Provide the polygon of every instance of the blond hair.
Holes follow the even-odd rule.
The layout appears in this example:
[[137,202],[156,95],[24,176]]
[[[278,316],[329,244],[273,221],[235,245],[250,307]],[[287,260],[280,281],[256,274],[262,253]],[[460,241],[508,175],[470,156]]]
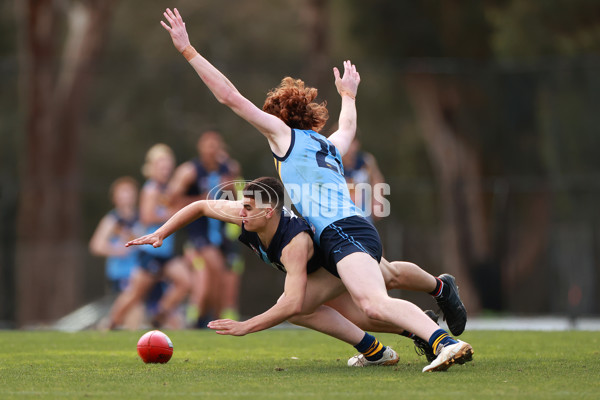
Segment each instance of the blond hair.
[[159,143],[152,146],[147,152],[145,158],[145,162],[141,170],[142,174],[147,178],[150,178],[152,170],[152,166],[155,161],[160,158],[166,156],[174,160],[175,158],[174,154],[171,148],[167,144]]

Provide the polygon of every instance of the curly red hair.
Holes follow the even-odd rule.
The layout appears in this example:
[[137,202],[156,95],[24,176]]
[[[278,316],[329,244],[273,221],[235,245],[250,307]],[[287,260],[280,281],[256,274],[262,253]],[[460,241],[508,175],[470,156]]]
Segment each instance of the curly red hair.
[[318,92],[316,88],[306,87],[302,80],[289,77],[285,77],[279,86],[269,91],[263,107],[263,111],[276,116],[292,128],[306,130],[310,129],[319,132],[324,126],[329,117],[326,102],[318,103],[314,102]]

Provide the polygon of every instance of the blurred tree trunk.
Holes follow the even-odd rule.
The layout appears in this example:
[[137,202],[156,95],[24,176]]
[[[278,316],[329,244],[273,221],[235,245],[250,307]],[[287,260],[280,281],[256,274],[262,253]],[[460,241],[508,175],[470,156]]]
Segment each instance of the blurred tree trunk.
[[[82,257],[85,244],[81,242],[80,169],[80,144],[81,122],[86,112],[86,100],[94,65],[106,36],[107,29],[114,0],[63,1],[53,0],[28,0],[22,2],[18,10],[23,33],[22,50],[22,85],[26,124],[25,152],[21,173],[21,183],[18,216],[17,279],[18,325],[49,321],[63,315],[78,306],[81,298]],[[64,43],[59,61],[60,39],[64,35]],[[66,16],[66,33],[62,25]]]
[[330,19],[329,0],[308,0],[303,8],[303,17],[308,39],[308,47],[309,51],[308,58],[309,62],[305,63],[307,70],[303,75],[308,85],[319,89],[319,98],[326,98],[332,85],[332,74],[329,74],[331,66],[329,57],[330,51],[330,40],[329,35]]
[[461,122],[460,114],[466,112],[473,114],[478,112],[460,80],[426,74],[408,74],[405,81],[408,94],[414,109],[439,184],[444,268],[455,275],[462,288],[461,297],[470,312],[476,313],[482,308],[500,311],[503,307],[502,294],[511,292],[522,280],[531,275],[536,262],[543,250],[547,240],[547,230],[550,219],[550,195],[547,187],[532,188],[535,194],[526,204],[525,223],[512,226],[506,208],[509,191],[503,194],[495,206],[487,197],[483,183],[484,155],[478,145],[469,140],[468,128]]
[[470,267],[488,256],[489,250],[483,194],[481,161],[477,150],[460,133],[456,121],[456,112],[460,102],[460,96],[452,84],[441,85],[434,76],[426,74],[416,74],[407,76],[406,87],[422,131],[424,140],[438,180],[440,193],[442,241],[445,269],[454,274],[463,289],[460,294],[468,309],[473,312],[477,312],[481,305],[471,277]]

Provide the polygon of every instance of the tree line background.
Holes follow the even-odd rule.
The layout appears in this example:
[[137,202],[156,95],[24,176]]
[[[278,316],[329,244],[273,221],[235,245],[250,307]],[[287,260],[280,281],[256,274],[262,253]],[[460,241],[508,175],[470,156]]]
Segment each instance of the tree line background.
[[[374,154],[390,188],[391,215],[378,223],[387,258],[411,260],[434,274],[449,272],[457,276],[469,312],[596,314],[600,311],[600,212],[600,134],[600,2],[590,0],[258,0],[197,1],[41,0],[7,0],[0,4],[0,320],[4,326],[20,326],[51,321],[104,294],[103,260],[90,257],[86,245],[99,219],[109,210],[108,187],[115,178],[129,174],[142,181],[140,169],[147,148],[160,141],[172,146],[180,163],[194,156],[194,143],[203,129],[216,128],[223,133],[232,156],[240,162],[246,179],[275,174],[266,141],[249,125],[218,103],[175,49],[159,22],[166,7],[178,7],[185,19],[193,45],[218,68],[254,103],[261,106],[267,91],[288,74],[319,88],[319,98],[329,103],[331,130],[339,109],[331,68],[350,58],[359,68],[362,80],[357,101],[362,148]],[[242,292],[242,315],[263,311],[280,294],[282,277],[249,256]],[[423,295],[399,294],[426,308],[433,306]]]

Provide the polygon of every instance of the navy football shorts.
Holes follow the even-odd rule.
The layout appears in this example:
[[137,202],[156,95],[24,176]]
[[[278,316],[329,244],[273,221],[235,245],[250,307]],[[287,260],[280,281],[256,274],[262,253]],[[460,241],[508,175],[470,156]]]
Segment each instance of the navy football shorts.
[[328,265],[335,265],[346,256],[358,252],[362,252],[368,254],[378,262],[380,262],[382,255],[382,249],[381,240],[377,231],[373,225],[366,219],[360,216],[353,216],[336,221],[324,229],[320,236],[320,243],[319,245],[328,259]]

